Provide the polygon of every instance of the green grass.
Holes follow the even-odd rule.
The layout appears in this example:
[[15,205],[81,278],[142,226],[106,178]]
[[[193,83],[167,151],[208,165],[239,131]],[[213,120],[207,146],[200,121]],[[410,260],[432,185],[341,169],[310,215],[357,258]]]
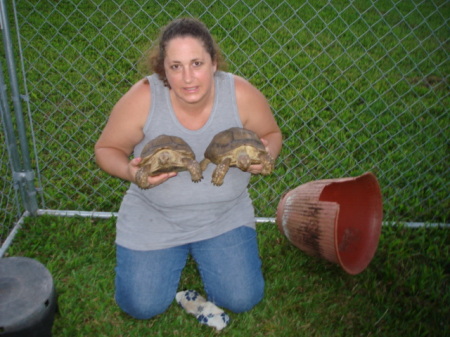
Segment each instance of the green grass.
[[[413,229],[400,226],[384,226],[377,253],[368,268],[358,275],[348,275],[337,265],[306,255],[287,241],[274,224],[265,223],[257,227],[266,285],[265,299],[249,313],[238,314],[228,313],[233,322],[219,334],[225,336],[272,336],[276,337],[307,336],[378,336],[382,337],[415,336],[444,336],[450,334],[450,241],[448,229],[438,228],[425,228]],[[53,337],[170,336],[216,336],[214,329],[199,324],[193,316],[187,314],[174,302],[167,312],[151,320],[141,321],[135,320],[122,313],[114,301],[114,271],[115,261],[114,238],[114,219],[100,220],[81,218],[61,218],[45,216],[36,218],[28,218],[7,254],[35,258],[46,266],[52,274],[57,292],[60,312],[56,317],[53,329]],[[204,294],[201,281],[194,264],[190,259],[183,273],[179,289],[195,289]]]

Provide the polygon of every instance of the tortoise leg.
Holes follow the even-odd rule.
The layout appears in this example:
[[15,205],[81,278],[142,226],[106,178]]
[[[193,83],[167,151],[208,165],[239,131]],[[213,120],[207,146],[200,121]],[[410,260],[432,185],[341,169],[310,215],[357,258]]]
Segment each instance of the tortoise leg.
[[191,175],[191,178],[193,182],[198,182],[203,178],[202,171],[200,167],[200,165],[197,161],[189,159],[184,159],[183,161],[185,162],[186,166]]
[[217,166],[212,175],[212,183],[217,186],[221,186],[223,183],[224,178],[229,169],[229,167],[231,160],[230,158],[227,158],[217,165]]
[[136,183],[141,189],[145,189],[149,187],[148,178],[149,174],[148,173],[150,170],[150,165],[148,165],[140,168],[136,173],[135,177]]
[[207,167],[210,162],[210,160],[206,158],[204,158],[200,163],[200,167],[203,173],[205,171]]
[[267,175],[271,173],[274,169],[274,161],[270,156],[268,153],[265,153],[260,155],[260,159],[263,164],[263,169],[261,173],[263,175]]

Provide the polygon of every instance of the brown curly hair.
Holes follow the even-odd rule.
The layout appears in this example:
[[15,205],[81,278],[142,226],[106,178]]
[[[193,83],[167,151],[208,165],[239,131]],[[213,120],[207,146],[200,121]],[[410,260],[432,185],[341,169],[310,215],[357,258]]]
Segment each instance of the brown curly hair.
[[145,62],[148,69],[151,72],[158,74],[159,78],[163,81],[165,86],[170,87],[167,80],[164,67],[164,61],[166,54],[166,48],[168,43],[172,38],[190,36],[200,40],[211,57],[212,61],[216,63],[218,70],[226,70],[226,64],[223,59],[221,51],[205,24],[194,18],[180,18],[171,22],[162,29],[158,39],[147,55]]

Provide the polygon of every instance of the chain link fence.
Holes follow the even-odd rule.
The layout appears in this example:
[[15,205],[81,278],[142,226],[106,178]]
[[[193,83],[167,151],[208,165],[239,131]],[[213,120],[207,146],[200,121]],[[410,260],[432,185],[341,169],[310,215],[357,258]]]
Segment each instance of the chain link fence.
[[[116,212],[128,184],[99,171],[94,161],[93,148],[114,104],[129,87],[145,74],[139,67],[139,60],[162,26],[172,19],[181,16],[195,16],[205,22],[216,38],[228,62],[230,71],[247,78],[267,96],[283,133],[285,144],[272,179],[253,176],[250,188],[258,217],[274,217],[282,193],[310,180],[359,175],[370,170],[378,177],[384,197],[385,219],[390,221],[447,222],[449,217],[449,69],[450,3],[444,0],[322,1],[287,0],[153,1],[123,0],[60,1],[40,0],[6,1],[20,86],[39,209],[105,212]],[[11,163],[5,128],[0,131],[1,188],[0,207],[0,238],[2,242],[24,212]]]

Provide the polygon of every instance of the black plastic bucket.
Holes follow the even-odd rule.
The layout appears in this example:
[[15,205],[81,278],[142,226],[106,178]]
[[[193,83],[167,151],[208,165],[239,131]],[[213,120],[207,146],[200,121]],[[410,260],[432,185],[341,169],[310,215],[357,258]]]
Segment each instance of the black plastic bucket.
[[56,292],[54,286],[52,277],[49,271],[39,262],[30,258],[22,257],[9,257],[0,259],[0,337],[51,337],[54,318],[57,308]]

